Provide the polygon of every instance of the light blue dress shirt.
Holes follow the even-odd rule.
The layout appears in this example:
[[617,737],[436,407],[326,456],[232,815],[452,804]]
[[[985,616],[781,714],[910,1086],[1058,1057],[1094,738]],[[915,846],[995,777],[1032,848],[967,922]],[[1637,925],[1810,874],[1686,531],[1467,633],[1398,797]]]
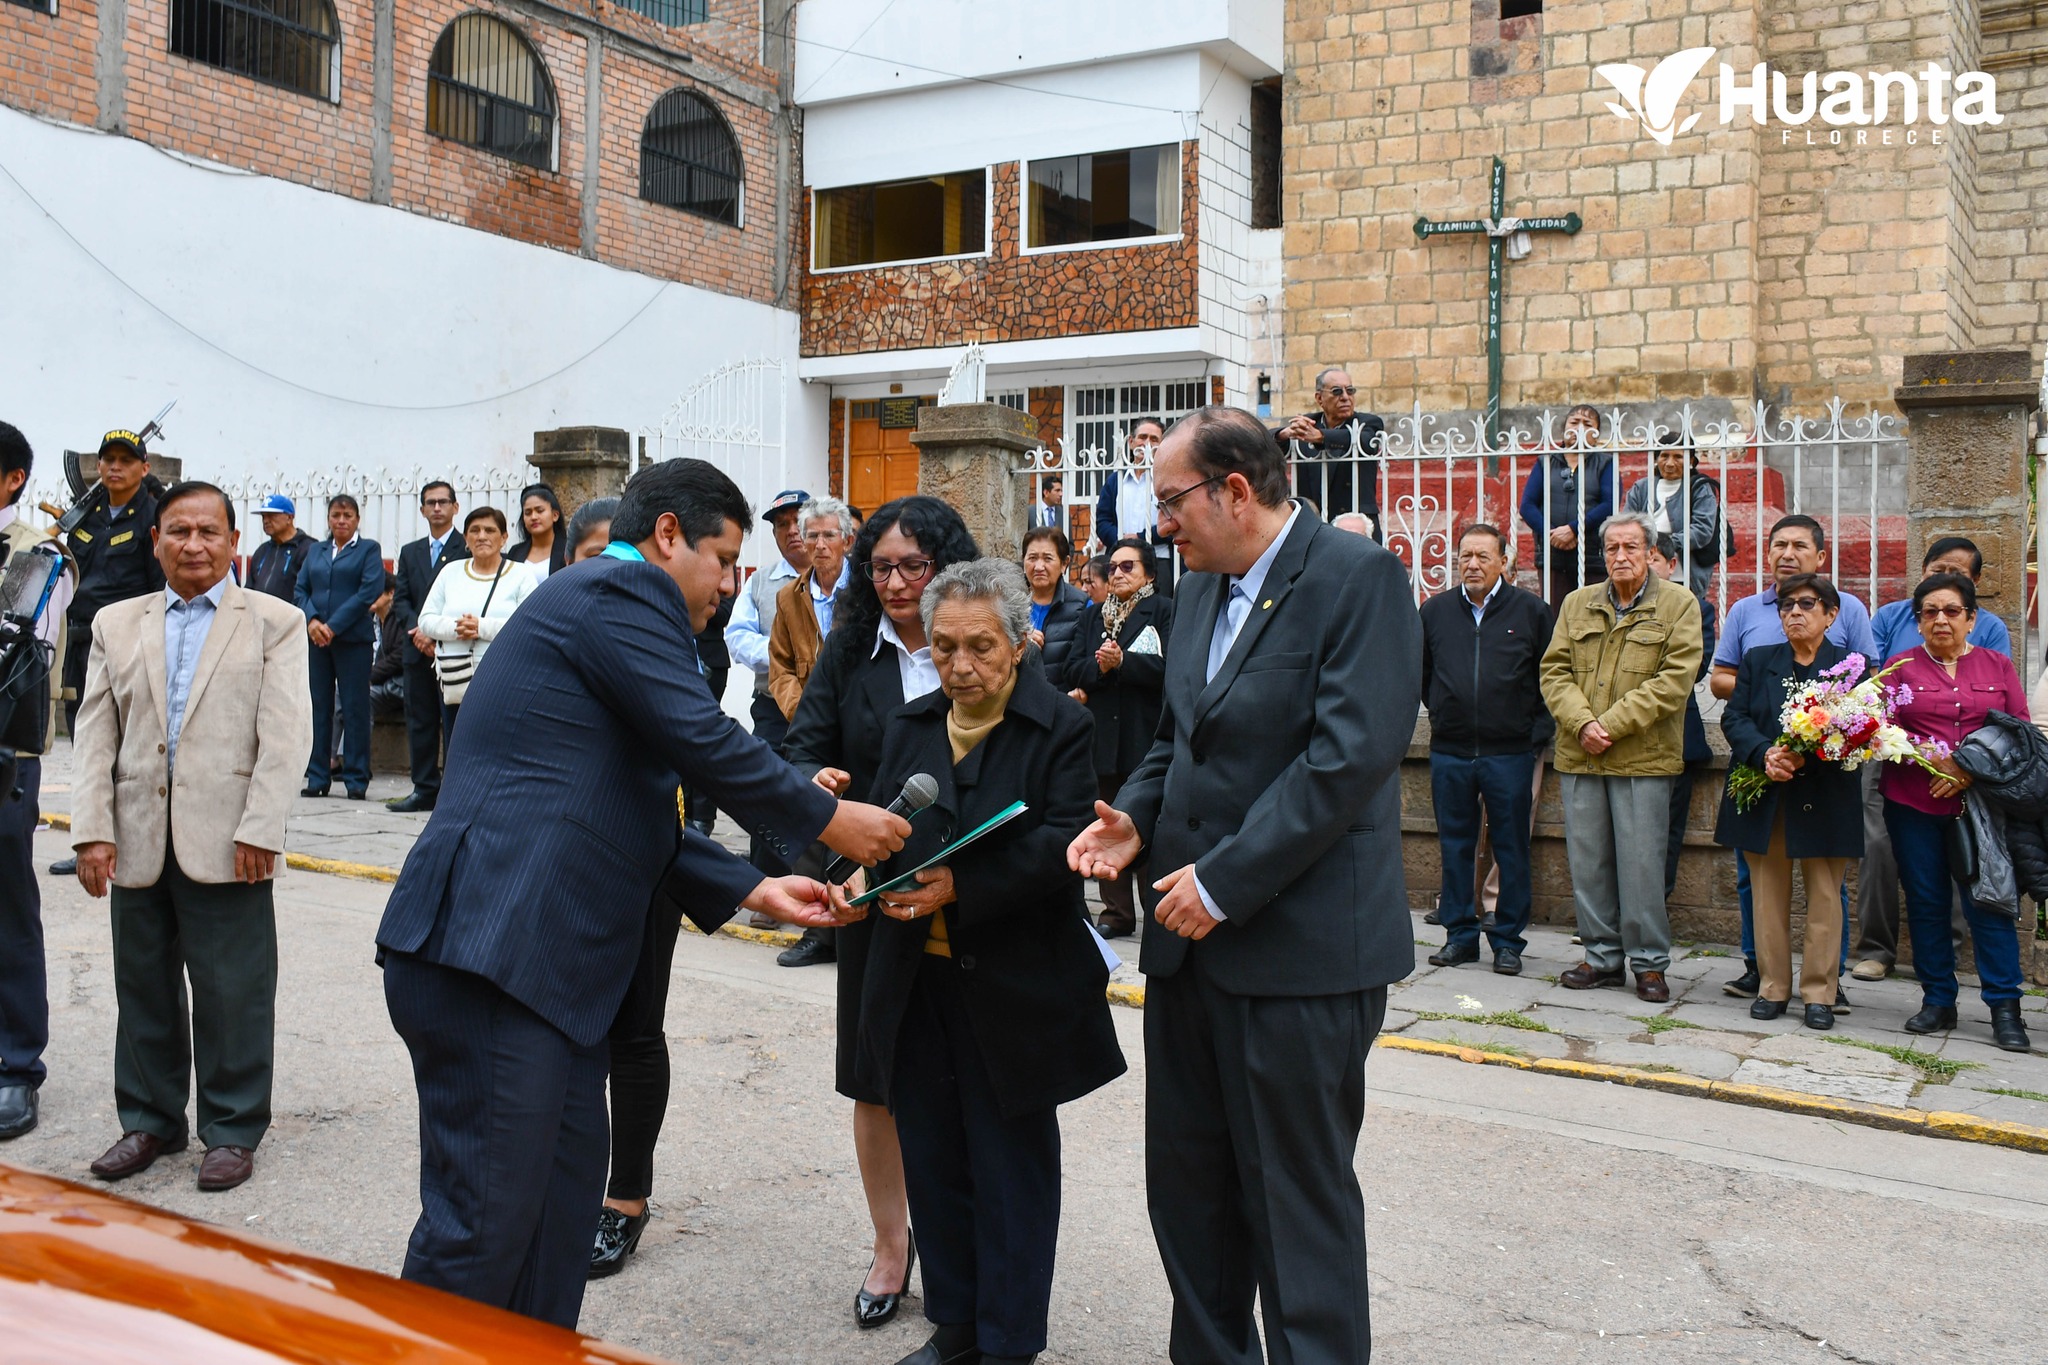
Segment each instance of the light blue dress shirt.
[[[1258,598],[1281,546],[1287,538],[1300,514],[1299,504],[1295,504],[1280,532],[1247,571],[1233,580],[1224,611],[1219,615],[1210,644],[1205,681],[1214,680],[1250,614],[1253,602]],[[1206,910],[1213,919],[1221,921],[1226,918],[1196,874],[1191,873],[1198,894]]]
[[198,662],[215,619],[229,579],[225,578],[188,602],[178,596],[174,589],[165,587],[165,643],[167,730],[167,770],[174,770],[181,731]]
[[1484,612],[1499,593],[1505,581],[1504,576],[1497,580],[1484,599],[1477,604],[1472,603],[1468,595],[1461,586],[1459,591],[1463,601],[1472,614],[1476,627],[1482,625]]
[[851,570],[850,556],[843,564],[839,577],[832,589],[821,596],[818,591],[817,581],[814,576],[808,588],[810,598],[819,627],[821,636],[830,634],[832,628],[837,595],[850,582]]
[[[1749,649],[1786,642],[1777,607],[1776,587],[1774,583],[1760,592],[1734,602],[1722,627],[1712,661],[1716,667],[1737,668]],[[1842,591],[1840,612],[1825,636],[1830,641],[1871,658],[1879,658],[1868,611],[1859,597]]]

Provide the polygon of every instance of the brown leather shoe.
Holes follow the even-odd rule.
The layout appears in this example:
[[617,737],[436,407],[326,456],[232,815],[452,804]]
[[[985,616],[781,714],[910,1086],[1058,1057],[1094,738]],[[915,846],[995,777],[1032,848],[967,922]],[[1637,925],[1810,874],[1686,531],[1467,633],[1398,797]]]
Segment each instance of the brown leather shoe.
[[1582,962],[1560,974],[1558,981],[1560,985],[1572,990],[1586,990],[1606,986],[1622,986],[1626,984],[1626,971],[1622,967],[1606,972],[1593,968],[1589,962]]
[[253,1152],[249,1149],[226,1145],[208,1148],[199,1167],[197,1187],[204,1192],[217,1192],[232,1189],[247,1181],[253,1173]]
[[141,1173],[150,1167],[159,1156],[178,1153],[186,1150],[187,1140],[167,1142],[153,1134],[139,1130],[126,1133],[89,1167],[93,1175],[106,1181],[117,1181]]
[[1664,973],[1656,971],[1643,971],[1637,973],[1635,990],[1639,1000],[1651,1003],[1664,1003],[1670,1000],[1670,992]]

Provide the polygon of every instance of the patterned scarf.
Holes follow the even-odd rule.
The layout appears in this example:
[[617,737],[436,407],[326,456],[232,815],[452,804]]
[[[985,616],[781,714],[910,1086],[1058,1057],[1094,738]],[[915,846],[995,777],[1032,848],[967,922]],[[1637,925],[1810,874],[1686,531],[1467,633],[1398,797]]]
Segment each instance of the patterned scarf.
[[1121,599],[1113,593],[1106,597],[1102,607],[1102,617],[1106,638],[1113,639],[1119,635],[1123,625],[1140,601],[1153,595],[1155,585],[1148,582],[1128,599]]

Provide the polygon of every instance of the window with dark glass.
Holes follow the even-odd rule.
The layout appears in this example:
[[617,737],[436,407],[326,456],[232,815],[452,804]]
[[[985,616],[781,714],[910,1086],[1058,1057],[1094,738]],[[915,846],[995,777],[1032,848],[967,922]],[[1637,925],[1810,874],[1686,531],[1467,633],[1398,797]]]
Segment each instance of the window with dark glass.
[[543,170],[553,167],[556,104],[545,68],[523,36],[513,26],[488,15],[472,13],[459,16],[441,33],[430,59],[426,127],[431,134],[476,147]]
[[717,107],[696,92],[678,88],[659,99],[644,126],[641,150],[641,198],[736,225],[740,222],[743,170],[736,138]]
[[329,0],[171,0],[168,50],[174,54],[323,99],[334,99],[338,25]]
[[707,20],[707,0],[615,0],[622,8],[639,13],[659,23],[670,26],[681,26],[702,23]]
[[1029,166],[1029,229],[1026,240],[1029,247],[1052,247],[1177,234],[1180,230],[1180,146],[1171,143],[1158,146],[1030,161]]
[[987,173],[973,170],[874,184],[820,190],[814,194],[814,268],[824,269],[980,253],[986,250]]
[[42,14],[55,15],[55,0],[5,0],[6,3],[11,3]]

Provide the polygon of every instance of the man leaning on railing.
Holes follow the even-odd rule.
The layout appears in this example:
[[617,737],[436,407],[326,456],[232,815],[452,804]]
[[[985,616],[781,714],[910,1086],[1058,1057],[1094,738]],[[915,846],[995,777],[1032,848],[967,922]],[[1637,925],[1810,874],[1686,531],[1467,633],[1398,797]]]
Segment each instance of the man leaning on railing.
[[1383,517],[1378,503],[1379,463],[1385,424],[1378,415],[1356,411],[1356,387],[1347,371],[1332,366],[1317,374],[1315,394],[1318,411],[1296,417],[1275,432],[1275,439],[1287,453],[1295,474],[1295,493],[1312,501],[1326,519],[1354,511],[1370,519],[1372,539],[1384,543]]

